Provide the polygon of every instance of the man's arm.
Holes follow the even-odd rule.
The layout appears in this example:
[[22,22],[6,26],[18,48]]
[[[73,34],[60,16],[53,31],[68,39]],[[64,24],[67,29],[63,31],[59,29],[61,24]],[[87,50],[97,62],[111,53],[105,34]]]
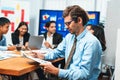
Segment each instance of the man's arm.
[[64,39],[58,46],[58,47],[54,49],[55,50],[48,52],[50,53],[45,54],[45,60],[53,60],[59,58],[64,57],[65,53],[66,45],[66,39]]
[[1,44],[3,45],[0,45],[0,50],[7,50],[6,39],[3,35],[3,40]]
[[[84,49],[86,50],[83,50],[83,55],[80,57],[82,57],[80,62],[78,62],[79,63],[75,65],[75,64],[74,62],[71,64],[69,65],[71,65],[70,68],[65,70],[66,69],[59,69],[59,73],[58,76],[62,78],[65,78],[69,80],[82,80],[86,79],[85,80],[90,78],[92,74],[93,75],[96,77],[94,78],[98,77],[98,73],[95,72],[99,72],[99,67],[98,69],[99,65],[100,59],[101,56],[99,52],[101,52],[100,48],[101,49],[98,45],[98,43],[93,43],[95,42],[91,43],[90,43],[86,45]],[[77,62],[77,60],[76,58],[75,62]],[[81,54],[80,52],[79,54]]]

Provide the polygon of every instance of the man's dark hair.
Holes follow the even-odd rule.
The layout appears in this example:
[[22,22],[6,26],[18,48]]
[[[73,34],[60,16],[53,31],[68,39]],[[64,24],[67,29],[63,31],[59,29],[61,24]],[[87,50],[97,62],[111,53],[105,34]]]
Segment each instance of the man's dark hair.
[[65,18],[65,17],[70,15],[73,20],[75,19],[73,18],[76,18],[75,23],[77,21],[78,17],[82,18],[83,22],[83,26],[86,25],[89,19],[87,14],[86,11],[79,6],[77,5],[72,5],[74,6],[69,6],[65,9],[63,13],[63,17]]
[[57,23],[54,21],[50,21],[46,23],[45,26],[45,27],[49,28],[51,23]]
[[0,17],[0,26],[4,26],[6,23],[10,23],[10,20],[4,17]]

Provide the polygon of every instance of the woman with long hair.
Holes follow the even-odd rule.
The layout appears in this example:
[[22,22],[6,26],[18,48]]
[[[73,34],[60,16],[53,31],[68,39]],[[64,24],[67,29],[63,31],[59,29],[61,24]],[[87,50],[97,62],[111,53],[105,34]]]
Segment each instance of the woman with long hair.
[[12,38],[12,42],[14,45],[18,44],[22,45],[22,48],[27,48],[28,47],[28,43],[30,35],[28,32],[28,26],[26,22],[20,22],[20,23],[15,31],[16,32],[14,32],[11,34]]

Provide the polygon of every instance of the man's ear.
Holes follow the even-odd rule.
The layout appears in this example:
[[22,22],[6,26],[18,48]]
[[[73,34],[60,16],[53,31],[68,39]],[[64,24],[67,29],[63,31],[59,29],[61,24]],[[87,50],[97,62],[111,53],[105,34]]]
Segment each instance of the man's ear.
[[48,27],[44,27],[46,28],[47,31],[48,29]]
[[78,17],[78,23],[82,23],[82,21],[81,17]]

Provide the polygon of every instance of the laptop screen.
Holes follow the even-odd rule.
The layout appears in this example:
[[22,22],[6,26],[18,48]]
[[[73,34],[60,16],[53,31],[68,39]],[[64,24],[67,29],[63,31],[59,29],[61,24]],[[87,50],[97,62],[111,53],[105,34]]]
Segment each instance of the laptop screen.
[[40,49],[42,46],[43,41],[44,37],[45,36],[30,36],[29,43],[29,47],[31,48],[35,48]]

